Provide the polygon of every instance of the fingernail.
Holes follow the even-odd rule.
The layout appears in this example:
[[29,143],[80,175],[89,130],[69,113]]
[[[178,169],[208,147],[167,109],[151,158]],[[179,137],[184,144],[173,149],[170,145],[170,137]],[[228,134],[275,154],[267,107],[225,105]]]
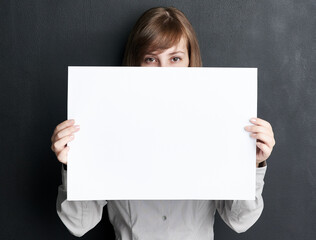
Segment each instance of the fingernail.
[[256,122],[256,119],[255,118],[251,118],[250,121],[252,122]]
[[81,128],[80,127],[80,125],[75,125],[74,127],[77,129]]
[[243,128],[246,130],[249,130],[250,128],[251,127],[247,126]]

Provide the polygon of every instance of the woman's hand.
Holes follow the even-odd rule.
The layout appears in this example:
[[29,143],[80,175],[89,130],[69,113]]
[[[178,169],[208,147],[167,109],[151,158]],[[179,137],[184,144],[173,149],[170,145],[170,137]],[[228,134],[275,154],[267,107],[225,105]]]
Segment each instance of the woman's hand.
[[258,118],[253,118],[249,121],[255,125],[246,126],[245,129],[246,131],[251,132],[250,136],[258,140],[257,141],[256,145],[257,145],[256,155],[256,163],[258,168],[259,163],[264,162],[270,155],[272,151],[275,144],[274,134],[271,126],[270,123],[262,119]]
[[79,125],[74,125],[75,122],[72,118],[71,120],[67,120],[57,125],[51,138],[52,145],[51,146],[52,151],[55,152],[57,159],[62,163],[67,164],[67,157],[69,149],[69,146],[66,144],[74,139],[74,133],[78,131],[80,129]]

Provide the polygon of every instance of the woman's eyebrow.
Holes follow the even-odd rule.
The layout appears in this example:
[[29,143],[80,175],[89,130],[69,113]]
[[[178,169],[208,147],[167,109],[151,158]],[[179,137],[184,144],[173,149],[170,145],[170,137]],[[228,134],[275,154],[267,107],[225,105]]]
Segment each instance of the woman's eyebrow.
[[170,53],[167,55],[172,55],[180,53],[185,54],[185,52],[181,51],[178,51]]
[[[152,56],[156,56],[160,54],[156,52],[149,52],[144,55],[145,56],[149,56],[147,55]],[[175,51],[177,52],[172,52],[167,55],[172,55],[180,53],[185,54],[185,52],[183,51]]]
[[147,53],[143,56],[156,56],[158,55],[153,52],[148,52],[150,53]]

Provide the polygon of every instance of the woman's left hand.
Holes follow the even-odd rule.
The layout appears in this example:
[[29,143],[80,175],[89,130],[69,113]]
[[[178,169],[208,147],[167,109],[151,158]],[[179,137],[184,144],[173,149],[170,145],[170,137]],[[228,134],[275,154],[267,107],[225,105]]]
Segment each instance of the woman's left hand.
[[258,118],[253,118],[249,121],[255,125],[245,126],[245,130],[251,133],[251,137],[257,139],[256,146],[257,144],[256,157],[256,162],[258,168],[259,163],[264,162],[270,155],[272,151],[275,144],[274,134],[270,123],[262,119]]

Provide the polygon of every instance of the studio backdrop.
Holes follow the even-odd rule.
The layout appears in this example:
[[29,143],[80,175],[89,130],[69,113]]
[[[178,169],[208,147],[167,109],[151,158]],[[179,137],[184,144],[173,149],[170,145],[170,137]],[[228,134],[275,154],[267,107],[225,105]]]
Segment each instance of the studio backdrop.
[[[217,216],[214,230],[216,240],[241,239],[271,240],[275,239],[300,240],[313,240],[316,235],[316,69],[316,1],[312,0],[209,0],[189,1],[185,0],[167,1],[145,0],[136,1],[124,0],[99,0],[31,1],[1,0],[0,5],[0,140],[1,156],[0,179],[1,188],[0,193],[0,239],[76,239],[69,232],[57,216],[56,205],[57,188],[61,183],[61,166],[50,148],[51,142],[50,138],[56,125],[67,119],[67,66],[120,66],[128,35],[140,14],[151,7],[162,6],[174,6],[183,11],[193,25],[200,43],[203,65],[207,67],[258,67],[258,116],[270,122],[275,134],[276,144],[271,156],[267,162],[268,166],[263,193],[265,206],[261,217],[247,232],[239,234],[234,232]],[[115,239],[113,228],[109,221],[105,207],[102,221],[92,230],[81,239]],[[232,143],[239,140],[231,139]]]

